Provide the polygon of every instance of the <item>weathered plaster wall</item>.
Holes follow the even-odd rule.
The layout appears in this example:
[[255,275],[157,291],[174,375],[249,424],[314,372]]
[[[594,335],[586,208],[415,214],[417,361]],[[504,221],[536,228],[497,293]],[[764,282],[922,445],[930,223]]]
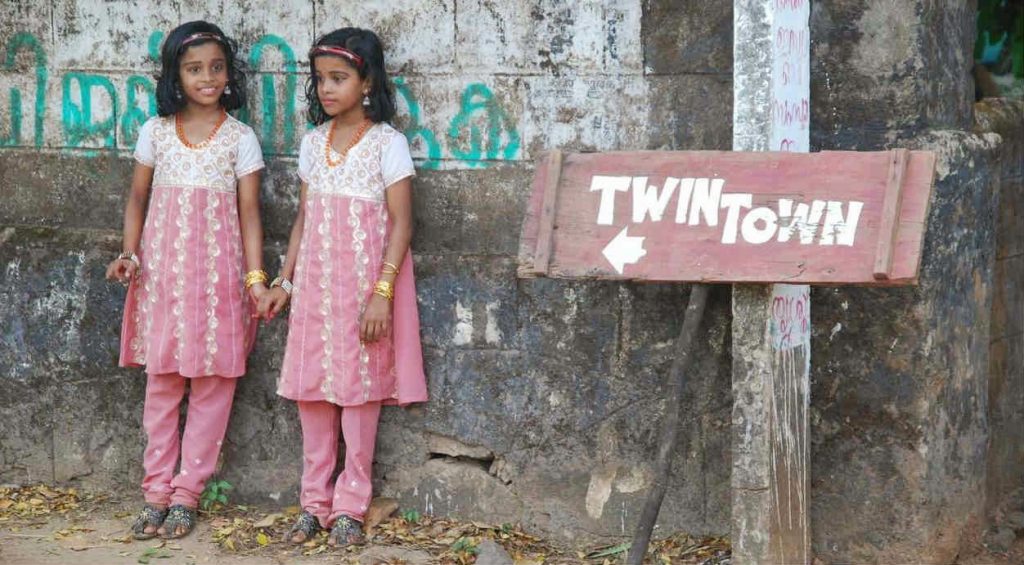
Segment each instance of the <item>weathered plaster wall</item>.
[[[994,474],[1020,486],[1024,472],[1007,444],[1018,438],[1020,431],[1008,432],[1018,400],[999,400],[1002,407],[994,411],[990,377],[990,341],[995,338],[999,284],[997,212],[1006,216],[998,181],[1005,160],[1015,149],[992,124],[975,125],[971,70],[975,19],[974,2],[834,0],[812,3],[812,149],[885,149],[893,147],[927,148],[939,152],[936,191],[931,206],[919,287],[891,290],[817,288],[813,291],[812,432],[812,538],[821,558],[840,562],[951,563],[964,542],[981,532],[986,520],[986,478]],[[1020,376],[1004,377],[1005,395],[1021,398]]]
[[[688,291],[682,286],[515,279],[515,253],[533,158],[548,146],[574,150],[685,148],[728,149],[731,139],[731,2],[603,2],[410,0],[391,6],[318,0],[302,3],[185,1],[120,3],[91,0],[0,3],[0,386],[0,481],[54,480],[123,488],[140,479],[142,378],[114,367],[123,289],[102,281],[104,265],[116,251],[134,132],[151,109],[152,52],[163,31],[188,18],[207,17],[238,38],[254,71],[248,118],[260,133],[270,166],[263,187],[269,266],[275,270],[295,205],[294,151],[302,130],[304,53],[315,35],[349,22],[379,30],[386,43],[401,105],[399,125],[411,139],[417,159],[415,253],[432,403],[407,411],[385,411],[376,465],[377,491],[424,510],[498,522],[512,520],[565,539],[629,532],[648,483],[666,370]],[[833,562],[949,562],[965,535],[985,523],[985,499],[1010,491],[1021,474],[1019,450],[1003,447],[1019,436],[1020,373],[998,367],[1020,357],[1012,328],[1013,278],[1015,257],[1007,187],[1006,136],[972,116],[973,5],[927,0],[821,0],[812,4],[811,149],[873,149],[901,146],[936,149],[941,157],[919,287],[893,290],[819,289],[813,290],[811,526],[815,553]],[[683,434],[660,529],[725,534],[729,525],[730,297],[726,288],[713,291],[698,367],[690,384]],[[273,394],[285,329],[278,323],[262,331],[249,374],[239,388],[220,475],[235,484],[238,501],[294,502],[301,462],[296,410]]]
[[[135,485],[140,477],[142,377],[114,367],[123,290],[102,280],[104,265],[118,248],[123,197],[132,164],[128,156],[138,127],[152,111],[153,57],[163,33],[178,22],[205,16],[238,39],[252,70],[249,112],[270,164],[263,189],[269,270],[276,270],[296,201],[294,152],[303,130],[305,52],[315,36],[346,23],[370,27],[382,34],[400,99],[399,127],[411,138],[417,163],[415,255],[432,403],[409,411],[385,410],[376,460],[377,490],[423,510],[499,522],[515,520],[564,538],[626,533],[648,487],[664,377],[686,297],[685,287],[516,280],[514,257],[535,154],[550,146],[582,150],[728,147],[731,97],[730,47],[731,11],[726,8],[677,10],[668,2],[518,2],[410,0],[391,7],[342,2],[190,2],[116,3],[87,0],[58,0],[38,3],[3,2],[0,53],[8,55],[0,74],[0,294],[0,411],[0,481],[77,480],[88,485]],[[673,488],[663,512],[664,528],[723,533],[728,530],[728,293],[713,298]],[[293,503],[301,467],[296,410],[273,394],[286,330],[280,321],[262,330],[249,374],[239,387],[220,474],[234,484],[237,500]]]

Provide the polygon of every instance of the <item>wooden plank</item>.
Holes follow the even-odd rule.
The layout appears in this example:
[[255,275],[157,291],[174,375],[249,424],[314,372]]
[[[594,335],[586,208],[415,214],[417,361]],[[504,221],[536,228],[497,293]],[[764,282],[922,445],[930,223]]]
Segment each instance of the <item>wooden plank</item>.
[[538,159],[534,173],[534,178],[530,195],[527,204],[521,232],[518,257],[517,275],[521,278],[533,278],[538,275],[535,270],[535,258],[540,218],[545,192],[544,188],[548,175],[546,174],[548,161],[545,157]]
[[[875,279],[875,263],[892,152],[828,152],[812,153],[692,151],[676,152],[642,151],[595,154],[564,153],[556,172],[546,158],[538,164],[520,248],[519,275],[652,281],[729,282],[886,286],[916,284],[926,217],[934,182],[935,155],[930,151],[907,151],[901,191],[902,205],[896,208],[895,237],[892,241],[892,263],[886,279]],[[549,186],[558,186],[556,194],[548,194]]]
[[877,243],[873,276],[879,280],[888,280],[891,276],[894,251],[898,235],[899,223],[899,216],[903,194],[902,186],[908,160],[908,151],[904,149],[894,149],[892,154],[881,216],[881,223]]
[[556,217],[560,176],[562,167],[562,151],[555,149],[548,153],[547,158],[545,182],[543,186],[544,194],[538,229],[538,233],[535,256],[534,269],[537,274],[547,274],[551,255],[553,240],[553,234]]

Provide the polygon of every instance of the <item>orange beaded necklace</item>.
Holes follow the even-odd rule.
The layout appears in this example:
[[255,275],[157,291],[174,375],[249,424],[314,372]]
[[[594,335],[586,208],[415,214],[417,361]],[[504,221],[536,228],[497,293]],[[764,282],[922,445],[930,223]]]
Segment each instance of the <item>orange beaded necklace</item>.
[[338,161],[333,161],[331,155],[337,121],[333,121],[328,133],[325,149],[325,156],[328,167],[334,167],[342,163],[346,158],[348,153],[360,140],[372,124],[369,119],[363,121],[350,140],[346,147],[340,154],[342,159]]
[[179,115],[175,114],[175,124],[177,136],[183,145],[190,149],[197,149],[206,147],[215,136],[227,118],[228,113],[222,110],[220,118],[206,139],[199,143],[195,144],[191,143],[187,138],[185,134],[183,125]]

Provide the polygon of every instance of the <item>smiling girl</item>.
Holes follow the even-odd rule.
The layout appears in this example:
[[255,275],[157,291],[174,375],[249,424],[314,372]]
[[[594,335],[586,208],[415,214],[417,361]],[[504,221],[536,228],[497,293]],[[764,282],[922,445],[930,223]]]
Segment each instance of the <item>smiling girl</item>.
[[[266,290],[267,275],[262,271],[262,231],[259,213],[259,172],[264,166],[260,145],[252,129],[226,113],[245,105],[245,79],[236,61],[236,44],[213,24],[197,20],[171,30],[162,48],[162,68],[157,87],[158,116],[147,121],[140,130],[134,157],[136,162],[124,216],[123,251],[108,267],[107,276],[128,286],[121,336],[120,366],[145,368],[147,378],[143,423],[147,436],[142,487],[146,503],[132,527],[136,539],[182,537],[195,527],[197,501],[216,466],[231,409],[237,377],[243,376],[255,333],[254,304]],[[190,391],[184,435],[179,437],[179,410],[187,387]]]

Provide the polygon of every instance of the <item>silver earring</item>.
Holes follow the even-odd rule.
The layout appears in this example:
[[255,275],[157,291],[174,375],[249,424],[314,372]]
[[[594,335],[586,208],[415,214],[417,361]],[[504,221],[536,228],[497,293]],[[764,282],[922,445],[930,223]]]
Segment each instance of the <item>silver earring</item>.
[[371,103],[370,104],[370,100],[368,96],[368,92],[364,92],[364,97],[362,101],[362,106],[367,107],[369,107]]
[[226,95],[230,95],[232,91],[230,85],[227,85],[224,90],[224,94]]
[[175,97],[180,100],[183,97],[182,92],[179,88],[175,93]]

